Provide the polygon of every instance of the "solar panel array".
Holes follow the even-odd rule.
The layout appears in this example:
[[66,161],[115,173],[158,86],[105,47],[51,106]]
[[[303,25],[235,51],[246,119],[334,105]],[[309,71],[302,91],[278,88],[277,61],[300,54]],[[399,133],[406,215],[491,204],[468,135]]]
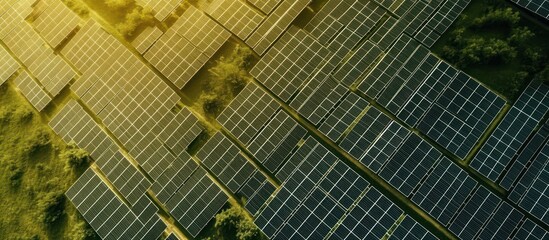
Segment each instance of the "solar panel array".
[[26,71],[22,71],[19,75],[15,80],[15,84],[29,101],[38,111],[42,111],[52,100],[51,98],[34,79],[32,79]]
[[286,102],[306,83],[309,78],[321,64],[331,52],[329,51],[304,31],[292,26],[255,66],[250,73],[251,75],[281,99]]
[[254,83],[250,83],[244,87],[244,88],[221,114],[217,118],[218,122],[244,144],[248,144],[253,138],[277,111],[280,107],[280,104]]
[[19,65],[15,59],[2,47],[0,47],[0,69],[3,69],[0,73],[0,85],[4,83],[7,80],[19,69]]
[[532,82],[522,94],[517,101],[482,147],[470,164],[471,167],[492,181],[496,181],[504,170],[510,163],[513,157],[533,131],[540,121],[549,110],[549,86],[540,83]]
[[230,33],[199,10],[191,6],[184,13],[177,21],[147,52],[144,57],[152,64],[166,77],[179,88],[183,88],[186,84],[202,67],[210,58],[230,37]]
[[163,34],[163,33],[159,28],[155,26],[156,27],[148,27],[138,36],[133,40],[131,44],[133,45],[140,54],[144,54]]
[[540,226],[529,219],[526,219],[521,226],[516,234],[515,233],[514,239],[546,239],[549,235],[549,231]]
[[504,106],[506,100],[504,100],[478,83],[462,72],[460,72],[448,86],[432,106],[418,126],[418,129],[451,152],[463,159],[468,155],[482,135]]
[[228,199],[227,195],[206,175],[206,171],[201,168],[197,168],[196,170],[165,204],[169,210],[171,215],[190,233],[192,237],[196,237],[220,209],[224,206]]
[[242,1],[222,0],[216,0],[210,4],[206,11],[210,16],[221,24],[242,40],[246,40],[248,37],[259,25],[263,21],[264,17]]
[[437,238],[414,219],[407,215],[392,233],[388,239],[417,239],[415,240],[429,239],[433,240]]
[[248,180],[241,188],[237,193],[238,196],[242,196],[246,199],[245,208],[253,215],[257,214],[258,212],[275,191],[277,187],[271,183],[260,171],[256,170],[251,176]]
[[549,19],[549,2],[545,0],[513,0],[512,2],[516,3],[516,4],[529,10],[530,11],[535,13],[546,19]]
[[249,144],[248,148],[255,158],[269,171],[274,174],[291,154],[300,142],[307,134],[307,130],[299,124],[284,111],[279,111],[265,126]]
[[252,4],[257,8],[258,8],[263,12],[266,14],[269,14],[281,1],[285,1],[283,0],[248,0],[246,1]]
[[360,78],[369,68],[373,64],[375,59],[376,59],[382,54],[382,50],[370,41],[366,41],[361,45],[359,49],[355,51],[348,61],[343,64],[334,74],[334,79],[336,79],[347,86],[352,86],[356,80]]
[[138,4],[142,6],[147,6],[151,8],[155,13],[154,17],[160,21],[163,21],[175,10],[180,6],[183,1],[184,0],[160,0],[162,1],[154,0],[137,0]]
[[67,196],[90,225],[102,239],[118,239],[123,236],[126,239],[155,239],[160,237],[166,226],[162,221],[157,214],[158,209],[154,205],[151,200],[144,196],[140,201],[141,204],[139,208],[133,208],[125,204],[102,180],[91,168],[84,172],[81,176],[66,193]]
[[[246,41],[246,44],[252,48],[258,55],[263,55],[267,50],[284,32],[290,25],[301,11],[312,1],[310,0],[297,0],[293,1],[289,0],[283,0],[274,10],[249,37]],[[274,0],[267,0],[272,1]]]
[[350,93],[345,97],[332,113],[330,113],[326,119],[322,123],[318,129],[321,132],[330,139],[335,142],[338,142],[341,138],[347,131],[352,125],[355,121],[369,105],[367,101],[362,98],[354,93]]
[[6,28],[6,35],[0,38],[18,59],[26,66],[29,71],[44,87],[52,96],[58,95],[61,90],[75,77],[75,73],[69,65],[63,61],[63,59],[55,54],[51,49],[44,47],[44,42],[40,36],[28,23],[21,19],[17,15],[12,18],[7,20],[12,22]]
[[80,19],[77,14],[70,10],[64,3],[59,0],[47,1],[48,5],[42,13],[34,20],[33,24],[35,28],[44,38],[48,42],[52,48],[58,47],[69,34],[75,30],[79,23]]
[[254,172],[255,168],[241,153],[238,147],[227,138],[222,133],[218,132],[206,143],[196,155],[208,169],[218,177],[218,179],[235,194]]

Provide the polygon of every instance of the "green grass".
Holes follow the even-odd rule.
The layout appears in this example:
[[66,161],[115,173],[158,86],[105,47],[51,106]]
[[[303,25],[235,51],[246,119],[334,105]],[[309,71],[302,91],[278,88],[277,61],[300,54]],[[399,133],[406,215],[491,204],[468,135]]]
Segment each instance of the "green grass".
[[64,211],[59,220],[48,226],[42,222],[42,211],[37,207],[39,202],[48,193],[58,191],[65,191],[78,177],[70,170],[65,168],[66,164],[59,159],[59,154],[65,150],[66,146],[61,139],[56,136],[30,104],[17,92],[11,83],[4,83],[0,88],[0,190],[1,194],[0,205],[2,212],[0,216],[0,238],[5,239],[67,239],[76,237],[75,231],[81,230],[85,223],[76,210],[68,200],[64,201]]
[[[546,40],[549,39],[549,32],[545,23],[539,22],[539,19],[532,16],[515,5],[507,1],[501,0],[489,0],[487,1],[471,1],[470,5],[464,10],[460,19],[454,23],[435,45],[433,46],[432,51],[444,58],[443,49],[446,46],[452,46],[451,40],[453,31],[462,27],[467,28],[463,36],[466,38],[475,38],[479,37],[487,39],[491,38],[505,40],[508,34],[508,30],[503,27],[494,27],[480,30],[467,27],[473,19],[484,16],[490,8],[506,8],[510,7],[514,10],[520,12],[521,19],[517,26],[523,27],[527,27],[535,34],[533,38],[529,39],[526,43],[527,48],[531,48],[546,58],[549,54],[549,45],[546,44]],[[494,64],[476,64],[462,68],[464,71],[507,98],[512,101],[517,98],[520,92],[525,86],[541,69],[532,69],[520,56],[507,62]],[[514,75],[521,71],[528,72],[528,76],[516,84],[512,80]],[[520,49],[518,54],[521,55]],[[450,59],[445,60],[452,62]]]

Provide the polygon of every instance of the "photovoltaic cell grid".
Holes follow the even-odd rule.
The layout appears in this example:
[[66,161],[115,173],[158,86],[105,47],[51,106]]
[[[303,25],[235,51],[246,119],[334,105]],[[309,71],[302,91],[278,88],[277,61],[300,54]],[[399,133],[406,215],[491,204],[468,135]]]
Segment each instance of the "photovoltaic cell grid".
[[204,54],[209,58],[213,56],[222,45],[227,41],[231,34],[220,25],[214,21],[201,11],[191,5],[177,21],[173,24],[171,28],[190,42]]
[[0,73],[0,85],[2,84],[8,79],[19,69],[19,65],[15,59],[2,47],[0,47],[0,69],[3,69]]
[[69,65],[60,57],[54,54],[52,50],[44,46],[44,42],[38,34],[26,21],[22,21],[14,20],[10,26],[11,32],[2,39],[6,45],[19,59],[28,69],[33,76],[39,81],[52,96],[56,96],[69,82],[76,74]]
[[16,87],[20,89],[23,94],[29,101],[38,111],[42,111],[49,103],[52,99],[42,88],[36,81],[32,79],[26,71],[23,71],[15,80]]
[[415,192],[411,198],[411,200],[430,215],[439,221],[442,225],[447,226],[458,211],[467,198],[471,193],[477,184],[477,182],[458,166],[444,156],[439,163]]
[[361,45],[359,49],[354,52],[347,62],[346,62],[334,73],[333,78],[344,84],[347,86],[352,86],[369,68],[382,53],[382,50],[371,42],[367,41]]
[[474,239],[481,230],[483,226],[489,219],[500,203],[501,199],[492,193],[483,186],[480,186],[458,214],[449,227],[449,230],[455,234],[460,238],[465,239]]
[[4,3],[0,8],[0,39],[4,38],[13,28],[15,22],[21,21],[27,17],[33,10],[32,5],[36,2],[33,0],[23,0],[19,1],[14,1],[8,2],[4,1]]
[[516,3],[516,4],[529,10],[530,11],[535,13],[545,18],[545,19],[549,19],[549,2],[545,0],[512,0],[512,2]]
[[156,27],[148,27],[138,36],[133,40],[131,44],[133,45],[140,54],[144,54],[163,34],[163,33],[160,29],[155,26]]
[[518,231],[513,238],[514,239],[534,239],[538,240],[547,239],[548,236],[549,238],[549,232],[542,227],[537,224],[529,219],[526,219],[521,226]]
[[267,179],[260,171],[256,170],[241,188],[238,192],[237,191],[238,196],[242,196],[246,199],[245,208],[253,215],[255,215],[265,203],[271,195],[275,192],[276,188],[273,184],[268,181]]
[[397,115],[398,118],[405,122],[410,126],[416,126],[430,108],[445,89],[456,76],[459,71],[445,62],[440,62],[411,97]]
[[220,132],[218,132],[206,143],[196,155],[208,169],[218,177],[218,179],[234,193],[236,193],[240,188],[256,170],[254,166],[242,155],[238,147]]
[[246,44],[252,48],[258,55],[263,55],[272,44],[279,38],[295,19],[312,0],[297,0],[293,1],[289,0],[283,0],[281,4],[276,8],[250,36],[246,41]]
[[403,239],[424,240],[422,239],[433,240],[438,239],[430,232],[426,229],[414,219],[407,215],[398,225],[396,229],[391,234],[388,239],[393,239],[398,240]]
[[60,52],[82,73],[86,73],[89,71],[94,71],[112,56],[112,53],[116,53],[116,50],[124,47],[119,41],[100,27],[100,25],[93,20],[89,20],[66,45]]
[[372,42],[382,50],[387,50],[391,45],[404,31],[406,26],[404,22],[401,19],[400,21],[392,17],[389,17],[372,35],[369,39]]
[[282,1],[287,1],[285,0],[248,0],[246,1],[252,4],[256,7],[260,9],[263,13],[267,14],[271,13],[274,8]]
[[540,121],[549,110],[549,86],[539,83],[533,82],[525,90],[511,109],[507,114],[470,164],[471,167],[492,181],[496,181],[504,170],[509,164],[516,153],[533,131]]
[[52,48],[56,48],[78,25],[80,21],[80,19],[77,14],[70,10],[64,3],[59,0],[52,1],[47,1],[48,7],[34,20],[33,24],[35,28],[44,38],[48,42]]
[[365,77],[359,85],[358,90],[363,93],[372,98],[376,98],[377,95],[381,93],[391,79],[393,75],[395,75],[402,66],[419,45],[420,44],[406,35],[402,35],[393,46],[389,49],[387,53],[365,76]]
[[334,142],[338,142],[348,129],[370,104],[362,98],[354,93],[351,92],[341,101],[334,111],[329,114],[328,116],[322,123],[318,129],[322,133],[329,138]]
[[154,10],[155,14],[155,18],[162,22],[163,21],[184,1],[182,0],[159,0],[161,1],[155,0],[137,0],[138,4],[139,2],[141,6],[148,6],[152,8]]
[[165,205],[173,217],[190,233],[192,237],[196,237],[201,230],[205,227],[219,210],[224,206],[228,199],[228,198],[218,186],[206,175],[206,171],[199,167],[172,197]]
[[253,138],[277,111],[280,107],[280,104],[278,103],[264,91],[255,84],[253,83],[249,83],[217,118],[221,125],[225,128],[244,144],[248,144]]
[[146,196],[139,201],[145,205],[137,209],[133,209],[124,204],[108,187],[92,169],[88,169],[82,175],[65,194],[99,236],[103,239],[120,239],[122,236],[125,239],[157,239],[167,227],[156,214],[157,209]]
[[389,123],[389,124],[374,141],[362,156],[359,160],[364,165],[374,172],[378,173],[379,171],[395,153],[402,146],[403,142],[407,139],[411,132],[398,123],[393,121]]
[[246,40],[248,37],[259,25],[263,21],[264,17],[242,1],[224,0],[217,0],[212,2],[206,11],[211,17],[219,22],[242,40]]
[[274,174],[277,170],[291,154],[298,144],[307,134],[307,130],[298,123],[284,111],[279,111],[265,126],[257,136],[249,144],[248,148],[255,158],[269,171]]
[[471,0],[459,0],[457,1],[445,1],[442,5],[431,17],[423,27],[422,29],[415,34],[414,38],[426,45],[426,46],[431,47],[438,39],[451,25],[468,5]]
[[255,222],[268,237],[278,239],[301,238],[320,239],[326,236],[356,199],[368,186],[367,182],[314,139],[310,137],[299,150],[293,156],[300,160],[296,168],[294,163],[289,162],[292,166],[292,172],[283,183],[281,188],[256,218]]
[[208,61],[208,57],[205,55],[189,41],[181,36],[176,32],[170,28],[143,56],[152,64],[167,78],[179,88],[183,88],[186,84],[200,69]]
[[507,190],[509,190],[516,185],[516,181],[529,167],[532,160],[534,160],[544,145],[544,142],[548,141],[549,137],[549,123],[545,123],[529,141],[522,150],[505,174],[503,178],[499,183],[500,186]]
[[512,234],[514,230],[518,228],[524,215],[507,203],[503,202],[499,207],[493,214],[490,220],[487,222],[478,236],[478,239],[510,239]]
[[519,206],[547,224],[549,223],[549,206],[548,187],[549,172],[548,168],[549,160],[549,142],[546,143],[535,159],[533,159],[531,164],[519,181],[511,193],[508,198],[519,205]]
[[198,167],[197,163],[194,162],[189,154],[185,152],[179,156],[170,163],[164,166],[161,170],[163,170],[161,174],[156,178],[153,184],[150,189],[155,195],[158,200],[163,204],[165,204],[169,201],[182,185],[184,185],[187,181],[192,175]]
[[292,96],[305,84],[325,59],[330,55],[330,51],[324,47],[308,34],[304,31],[295,27],[291,27],[255,66],[250,73],[251,75],[285,102],[289,101]]
[[81,148],[87,150],[95,160],[95,162],[106,176],[109,181],[117,188],[130,204],[134,205],[147,190],[151,184],[129,161],[126,157],[119,152],[118,148],[115,144],[100,128],[76,101],[71,101],[50,121],[50,125],[57,134],[61,136],[66,143],[73,141]]
[[367,192],[350,211],[343,219],[342,223],[338,226],[331,237],[334,239],[381,239],[386,235],[388,231],[395,223],[404,212],[397,206],[375,188],[371,188]]
[[439,144],[462,159],[467,156],[485,131],[501,110],[505,104],[504,100],[474,80],[464,73],[460,72],[449,85],[427,112],[424,118],[419,122],[418,129],[434,140]]
[[434,166],[438,161],[442,154],[431,145],[413,133],[408,138],[394,155],[381,170],[379,176],[385,180],[408,198],[412,192],[421,182],[421,181]]
[[349,91],[346,87],[340,84],[339,84],[330,77],[319,74],[309,81],[290,103],[290,107],[294,109],[301,115],[315,125],[319,124],[344,96]]

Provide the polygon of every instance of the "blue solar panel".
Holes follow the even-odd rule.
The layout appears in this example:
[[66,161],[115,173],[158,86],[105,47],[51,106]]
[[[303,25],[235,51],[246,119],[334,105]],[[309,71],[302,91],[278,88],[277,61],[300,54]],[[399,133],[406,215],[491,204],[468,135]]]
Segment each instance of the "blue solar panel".
[[518,228],[521,221],[524,215],[507,203],[503,202],[500,206],[495,212],[491,219],[487,223],[478,237],[478,239],[509,239],[514,230]]
[[482,186],[480,186],[466,204],[449,227],[449,230],[455,234],[460,238],[465,239],[474,239],[475,237],[482,228],[501,201],[501,199]]

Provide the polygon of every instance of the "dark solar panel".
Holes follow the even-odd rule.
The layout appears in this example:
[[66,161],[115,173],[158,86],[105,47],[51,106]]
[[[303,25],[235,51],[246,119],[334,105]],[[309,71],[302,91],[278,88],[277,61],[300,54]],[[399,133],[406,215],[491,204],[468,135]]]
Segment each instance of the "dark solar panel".
[[465,239],[474,239],[492,214],[501,201],[501,199],[492,193],[483,186],[480,186],[466,204],[453,221],[449,227],[449,230],[455,234],[460,238]]

